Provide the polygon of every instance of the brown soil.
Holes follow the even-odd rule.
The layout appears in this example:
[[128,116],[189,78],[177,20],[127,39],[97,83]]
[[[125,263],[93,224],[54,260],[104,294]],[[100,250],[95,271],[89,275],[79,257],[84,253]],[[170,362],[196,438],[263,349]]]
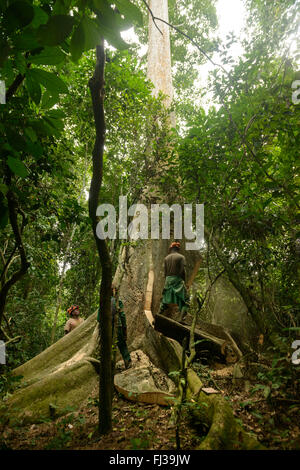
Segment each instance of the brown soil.
[[[70,410],[68,414],[60,418],[38,424],[23,426],[17,423],[12,427],[4,427],[0,441],[0,449],[52,449],[127,450],[147,449],[154,450],[175,450],[176,446],[174,417],[172,408],[132,402],[126,400],[116,393],[113,402],[113,412],[112,416],[113,426],[111,433],[99,439],[97,428],[98,417],[97,402],[97,390],[93,390],[92,396],[82,406],[80,410]],[[299,410],[299,403],[283,399],[275,394],[270,399],[266,400],[261,390],[251,394],[251,388],[257,382],[249,383],[249,390],[245,391],[245,386],[240,384],[232,384],[232,366],[214,371],[200,367],[198,371],[205,386],[211,388],[220,393],[230,401],[236,417],[248,432],[254,433],[259,441],[271,449],[300,449]],[[190,421],[188,414],[184,412],[180,426],[180,440],[182,450],[190,450],[196,448],[203,438]]]
[[[175,425],[172,419],[172,410],[168,407],[130,402],[126,400],[116,393],[113,402],[113,410],[112,417],[113,427],[112,432],[105,436],[99,438],[97,429],[98,415],[96,400],[90,400],[89,404],[76,412],[72,412],[52,422],[37,424],[21,427],[6,428],[2,437],[6,447],[14,450],[27,449],[69,449],[110,450],[114,449],[123,450],[150,449],[157,450],[161,449],[168,450],[175,449]],[[181,441],[182,449],[192,449],[197,443],[198,439],[196,433],[188,426],[185,417],[181,430]]]

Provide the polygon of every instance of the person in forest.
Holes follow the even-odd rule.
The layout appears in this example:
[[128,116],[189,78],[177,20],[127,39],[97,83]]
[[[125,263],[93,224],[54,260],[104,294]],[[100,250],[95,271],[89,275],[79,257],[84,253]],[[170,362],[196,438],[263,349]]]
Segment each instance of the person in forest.
[[[123,303],[118,297],[118,292],[116,286],[112,285],[111,292],[111,302],[112,324],[112,336],[114,339],[114,326],[117,326],[116,339],[116,343],[121,354],[125,365],[125,369],[128,369],[132,363],[129,351],[127,345],[127,326]],[[100,308],[98,311],[98,322],[100,317]]]
[[159,314],[163,314],[168,307],[169,304],[174,304],[178,305],[180,312],[180,321],[183,321],[187,313],[189,305],[189,298],[187,293],[187,289],[185,285],[186,275],[185,269],[186,263],[185,257],[179,253],[180,249],[180,242],[173,242],[170,246],[169,253],[164,260],[164,265],[165,283],[162,295]]
[[69,308],[68,308],[67,312],[70,317],[67,321],[65,325],[64,330],[65,334],[67,334],[73,330],[78,326],[84,321],[84,319],[80,317],[79,305],[73,305]]

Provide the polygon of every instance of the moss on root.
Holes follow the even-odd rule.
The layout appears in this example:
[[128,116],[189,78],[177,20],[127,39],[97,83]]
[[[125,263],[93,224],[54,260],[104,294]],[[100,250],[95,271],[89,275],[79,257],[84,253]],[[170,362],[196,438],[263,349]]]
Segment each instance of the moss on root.
[[242,428],[233,415],[233,411],[229,403],[221,396],[217,394],[208,395],[201,391],[202,383],[196,373],[192,370],[188,370],[187,378],[188,382],[188,386],[187,397],[195,406],[190,407],[191,413],[195,421],[204,424],[208,429],[206,436],[198,448],[198,450],[256,450],[265,448],[258,442],[256,438],[250,435]]
[[[198,448],[200,450],[233,450],[237,449],[250,450],[264,449],[264,447],[258,442],[256,438],[248,434],[235,419],[231,406],[223,397],[217,394],[208,395],[201,391],[203,384],[193,369],[188,369],[187,374],[188,387],[186,396],[192,405],[189,408],[193,418],[202,428],[206,428],[206,433],[205,437]],[[151,338],[151,345],[156,348],[156,357],[165,358],[162,368],[169,372],[180,369],[182,350],[181,346],[175,341],[165,337],[151,328],[146,334]],[[168,347],[165,346],[168,341]],[[159,337],[163,336],[163,339]],[[165,353],[167,351],[167,357]]]
[[91,349],[94,347],[94,341],[92,341],[95,332],[96,322],[96,313],[94,313],[77,328],[67,335],[62,338],[35,357],[25,363],[14,370],[14,375],[23,376],[23,387],[37,381],[53,372],[63,364],[69,361],[76,360],[76,356],[92,355]]
[[0,411],[0,415],[9,418],[10,423],[16,422],[20,424],[35,423],[44,419],[65,414],[70,407],[77,408],[90,396],[91,390],[98,384],[98,376],[89,359],[95,353],[97,341],[96,312],[80,326],[48,348],[40,354],[14,370],[14,374],[22,377],[20,388],[5,402],[5,406]]
[[90,395],[90,391],[98,384],[98,377],[93,366],[88,362],[84,361],[80,361],[68,367],[57,372],[44,377],[40,380],[31,384],[15,392],[7,404],[8,406],[7,412],[11,423],[16,422],[19,424],[35,423],[47,418],[53,417],[53,411],[56,417],[66,413],[69,407],[78,408]]
[[[50,408],[55,411],[55,417],[65,414],[70,406],[75,408],[81,405],[90,396],[91,390],[98,384],[98,374],[88,358],[94,354],[97,341],[96,314],[93,314],[79,327],[39,355],[14,371],[16,375],[23,375],[23,381],[20,388],[5,402],[6,408],[4,415],[9,417],[10,422],[16,421],[20,424],[24,424],[38,422],[45,418],[53,417]],[[198,449],[204,450],[233,449],[263,449],[262,445],[253,437],[246,433],[234,417],[231,406],[224,398],[217,394],[207,395],[202,390],[202,384],[198,376],[193,370],[189,369],[187,375],[188,384],[187,399],[196,406],[190,407],[194,420],[203,425],[206,429],[205,437]],[[180,370],[182,347],[175,341],[167,338],[153,329],[150,325],[146,324],[143,348],[154,364],[168,372]]]

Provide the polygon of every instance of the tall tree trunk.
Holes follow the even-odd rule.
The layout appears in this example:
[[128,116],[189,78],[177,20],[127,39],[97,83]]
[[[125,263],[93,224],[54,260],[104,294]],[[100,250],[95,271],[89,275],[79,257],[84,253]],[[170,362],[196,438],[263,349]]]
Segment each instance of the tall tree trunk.
[[99,434],[107,434],[112,428],[112,381],[111,360],[112,338],[111,305],[110,301],[112,274],[112,265],[107,245],[105,241],[98,238],[96,233],[97,221],[96,212],[99,201],[99,196],[102,182],[103,172],[103,157],[105,137],[104,92],[104,77],[105,55],[103,41],[100,45],[96,47],[96,64],[94,74],[89,82],[89,86],[91,93],[96,134],[92,157],[93,161],[93,171],[89,194],[89,215],[91,219],[93,231],[102,269],[102,276],[100,292],[99,350],[100,358],[99,387]]
[[[173,96],[173,92],[171,68],[171,62],[170,39],[169,26],[161,22],[157,26],[153,21],[151,15],[149,15],[148,44],[148,54],[147,77],[151,80],[154,85],[154,95],[157,96],[161,91],[166,97],[164,102],[167,108],[170,106]],[[154,16],[162,19],[168,22],[168,0],[150,0],[149,6]]]

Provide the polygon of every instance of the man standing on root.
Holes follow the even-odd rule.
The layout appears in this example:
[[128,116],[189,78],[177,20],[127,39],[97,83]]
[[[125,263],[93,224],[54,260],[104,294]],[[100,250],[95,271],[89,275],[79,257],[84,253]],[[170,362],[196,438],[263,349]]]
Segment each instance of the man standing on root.
[[80,317],[80,313],[78,305],[72,305],[67,311],[70,317],[67,321],[65,325],[64,330],[65,334],[67,334],[77,327],[79,325],[84,321],[83,318]]
[[169,253],[165,258],[164,263],[165,283],[162,295],[163,297],[160,306],[159,314],[163,314],[168,307],[169,304],[177,304],[180,311],[180,321],[183,321],[187,313],[189,305],[189,300],[185,283],[186,274],[185,271],[186,261],[184,256],[179,253],[180,249],[180,242],[173,242],[170,246]]
[[[122,301],[119,298],[117,302],[117,288],[112,284],[111,299],[112,325],[112,336],[114,339],[114,326],[118,327],[117,328],[117,335],[116,337],[117,341],[117,345],[120,352],[124,361],[125,369],[131,368],[131,359],[130,354],[128,350],[127,343],[127,329],[126,318]],[[99,320],[100,308],[98,311],[98,322]]]

